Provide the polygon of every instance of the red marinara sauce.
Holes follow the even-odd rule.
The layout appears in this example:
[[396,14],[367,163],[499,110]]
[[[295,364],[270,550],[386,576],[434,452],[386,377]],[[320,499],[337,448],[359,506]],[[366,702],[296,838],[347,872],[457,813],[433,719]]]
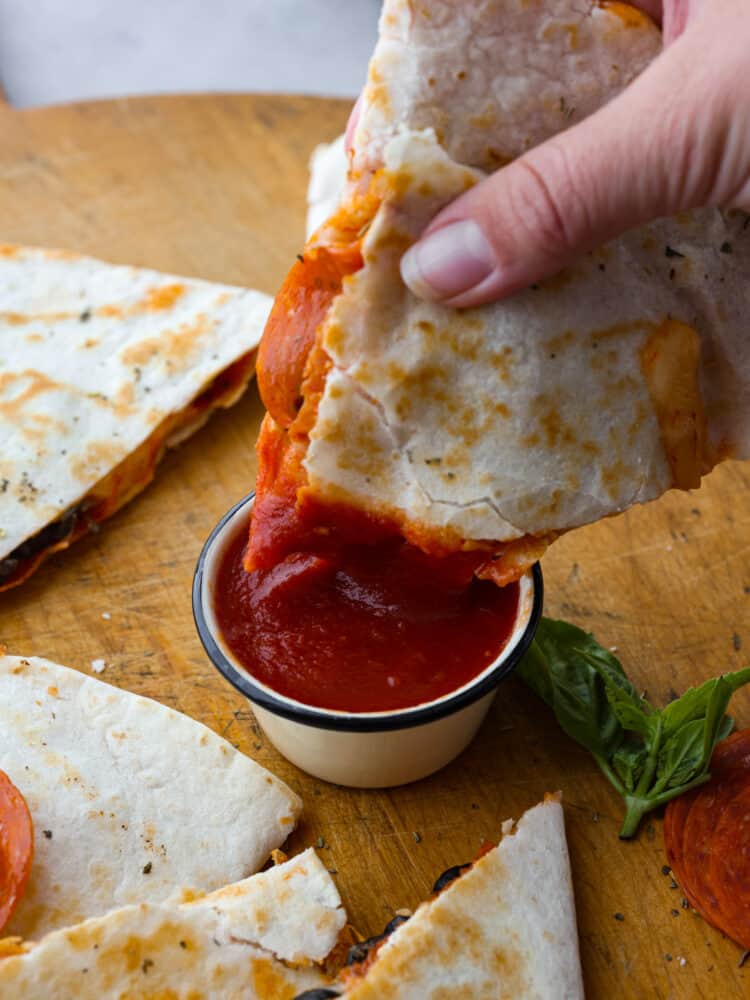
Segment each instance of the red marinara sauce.
[[336,545],[327,550],[294,552],[269,569],[247,571],[242,567],[248,527],[242,526],[227,548],[217,574],[214,607],[224,641],[252,676],[280,694],[311,706],[354,712],[384,711],[411,707],[435,699],[462,687],[493,661],[507,644],[517,614],[519,591],[517,582],[504,587],[473,578],[473,560],[448,560],[431,557],[400,539],[381,541],[376,545]]

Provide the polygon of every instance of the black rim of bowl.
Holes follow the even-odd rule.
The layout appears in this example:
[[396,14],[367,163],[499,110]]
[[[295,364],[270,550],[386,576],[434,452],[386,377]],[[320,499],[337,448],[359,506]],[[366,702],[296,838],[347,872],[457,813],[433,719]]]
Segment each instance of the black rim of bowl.
[[382,715],[340,714],[328,710],[291,704],[281,697],[259,686],[247,672],[241,671],[228,659],[211,632],[204,616],[202,596],[205,564],[208,554],[229,520],[243,507],[252,501],[255,494],[251,493],[235,504],[221,519],[209,536],[200,554],[193,580],[192,595],[193,616],[201,643],[214,666],[235,688],[253,703],[274,714],[298,723],[322,729],[352,732],[381,732],[399,730],[426,724],[456,713],[489,693],[514,670],[532,642],[541,616],[543,603],[543,578],[539,562],[532,567],[533,601],[529,619],[521,637],[509,656],[478,683],[461,692],[435,703]]

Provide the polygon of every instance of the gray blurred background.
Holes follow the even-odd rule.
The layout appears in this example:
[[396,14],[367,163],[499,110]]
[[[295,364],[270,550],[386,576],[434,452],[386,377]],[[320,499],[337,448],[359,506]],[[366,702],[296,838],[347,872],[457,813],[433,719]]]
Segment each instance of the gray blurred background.
[[361,86],[375,39],[380,0],[0,0],[0,83],[10,104],[23,107],[82,99],[136,94],[202,91],[279,91],[354,96]]

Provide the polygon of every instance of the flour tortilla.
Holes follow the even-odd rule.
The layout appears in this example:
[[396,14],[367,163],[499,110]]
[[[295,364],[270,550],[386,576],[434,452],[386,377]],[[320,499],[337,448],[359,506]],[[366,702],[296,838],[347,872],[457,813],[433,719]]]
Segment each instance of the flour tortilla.
[[62,548],[128,501],[148,484],[163,450],[193,433],[217,406],[229,406],[238,399],[253,373],[255,352],[270,306],[270,298],[260,293],[129,267],[119,267],[67,252],[0,245],[0,589],[22,581],[50,550]]
[[509,820],[500,845],[485,856],[433,900],[422,905],[408,921],[400,926],[380,949],[366,977],[346,992],[347,1000],[431,1000],[451,995],[471,1000],[496,1000],[499,996],[521,1000],[582,1000],[584,994],[579,957],[572,881],[559,796],[551,796],[523,816],[515,828]]
[[[750,356],[745,347],[750,310],[750,226],[744,213],[708,210],[645,225],[589,255],[558,276],[501,303],[460,311],[420,302],[401,283],[398,265],[403,253],[439,209],[494,169],[606,103],[643,69],[661,48],[660,33],[646,17],[620,4],[584,6],[574,0],[473,0],[469,2],[386,0],[357,132],[349,194],[374,184],[385,197],[363,241],[365,267],[346,282],[317,335],[332,362],[305,458],[309,494],[395,518],[412,538],[436,540],[451,547],[494,547],[530,535],[543,539],[657,497],[671,487],[694,487],[717,460],[750,455]],[[323,244],[336,235],[324,227],[315,239]]]
[[341,135],[330,143],[319,144],[313,151],[310,161],[310,179],[307,194],[307,210],[306,233],[308,237],[333,214],[343,197],[346,187],[348,161],[345,150],[345,136]]
[[162,705],[42,659],[0,656],[0,767],[26,798],[35,828],[35,857],[27,890],[5,933],[29,939],[125,904],[163,901],[180,889],[212,890],[256,872],[291,832],[302,807],[299,798],[280,781],[201,724]]
[[189,903],[132,905],[49,935],[20,955],[0,959],[0,1000],[49,1000],[121,1000],[143,1000],[161,997],[181,1000],[288,1000],[305,990],[326,985],[327,979],[313,963],[322,962],[334,946],[347,918],[330,875],[311,849],[289,862]]

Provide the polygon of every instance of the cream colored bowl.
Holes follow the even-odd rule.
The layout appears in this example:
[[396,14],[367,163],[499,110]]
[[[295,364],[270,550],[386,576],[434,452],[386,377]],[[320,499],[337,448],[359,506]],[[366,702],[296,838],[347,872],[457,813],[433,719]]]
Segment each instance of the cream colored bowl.
[[433,773],[454,759],[471,742],[490,707],[500,681],[514,669],[533,639],[542,608],[543,588],[541,569],[538,564],[521,579],[518,611],[511,636],[499,656],[471,681],[443,697],[404,709],[366,713],[353,713],[310,706],[283,696],[255,678],[236,658],[222,639],[214,611],[216,575],[227,547],[241,526],[249,527],[254,499],[253,493],[234,506],[219,523],[206,542],[198,562],[193,585],[193,611],[198,632],[208,656],[222,675],[249,699],[257,719],[270,741],[286,758],[311,775],[341,785],[364,788],[387,787],[409,783]]

